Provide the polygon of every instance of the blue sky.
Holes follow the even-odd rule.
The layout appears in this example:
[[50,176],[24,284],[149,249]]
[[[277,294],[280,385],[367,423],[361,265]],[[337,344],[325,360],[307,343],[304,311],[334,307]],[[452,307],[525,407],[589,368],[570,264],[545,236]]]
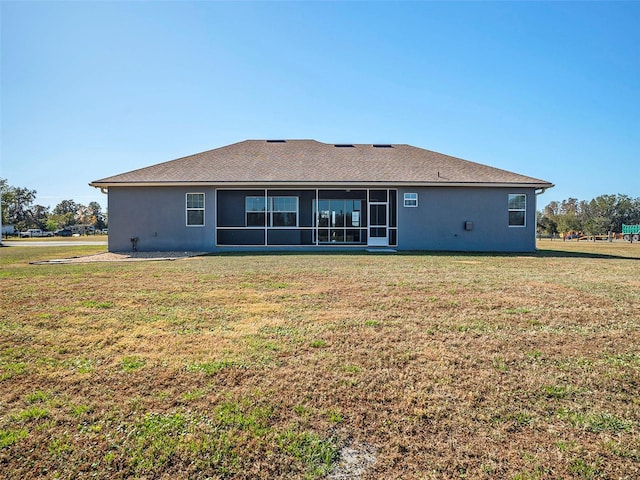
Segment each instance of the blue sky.
[[640,197],[640,2],[512,2],[246,2],[1,2],[1,176],[14,185],[38,190],[37,203],[53,207],[65,198],[85,204],[96,200],[106,208],[106,196],[87,185],[90,181],[247,139],[310,138],[329,143],[406,143],[550,181],[557,185],[539,198],[538,209],[551,201],[574,197],[588,200],[601,194],[620,193]]

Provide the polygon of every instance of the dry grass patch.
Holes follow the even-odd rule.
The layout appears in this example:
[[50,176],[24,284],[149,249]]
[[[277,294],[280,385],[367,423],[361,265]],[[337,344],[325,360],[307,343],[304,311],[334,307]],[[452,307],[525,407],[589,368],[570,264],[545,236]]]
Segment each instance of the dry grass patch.
[[639,245],[544,242],[536,255],[444,254],[220,255],[173,262],[28,265],[31,255],[48,258],[69,256],[69,250],[12,247],[2,250],[0,305],[0,468],[11,478],[74,478],[79,476],[161,478],[322,478],[340,463],[339,454],[360,445],[367,454],[361,478],[634,478],[640,475],[639,331],[640,291],[636,282],[640,253]]

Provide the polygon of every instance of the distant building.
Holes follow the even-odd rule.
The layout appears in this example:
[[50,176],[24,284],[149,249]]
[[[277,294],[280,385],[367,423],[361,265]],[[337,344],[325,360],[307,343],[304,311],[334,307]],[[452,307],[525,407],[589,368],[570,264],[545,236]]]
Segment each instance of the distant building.
[[72,234],[81,235],[90,235],[95,233],[95,227],[91,225],[85,224],[79,224],[75,225],[72,225],[68,227],[67,228],[71,230]]
[[1,232],[0,239],[0,243],[1,241],[2,236],[16,235],[18,233],[16,230],[14,225],[2,225],[1,220],[0,218],[0,226]]

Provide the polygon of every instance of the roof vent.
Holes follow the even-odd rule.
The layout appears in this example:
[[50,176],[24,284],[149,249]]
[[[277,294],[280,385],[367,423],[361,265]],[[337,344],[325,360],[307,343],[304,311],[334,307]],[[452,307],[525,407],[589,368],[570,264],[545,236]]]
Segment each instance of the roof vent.
[[394,147],[390,144],[373,144],[372,146],[375,148],[392,148]]
[[352,148],[355,146],[352,144],[335,144],[334,147],[343,148]]
[[267,143],[286,143],[286,140],[278,139],[272,139],[270,140],[266,140]]

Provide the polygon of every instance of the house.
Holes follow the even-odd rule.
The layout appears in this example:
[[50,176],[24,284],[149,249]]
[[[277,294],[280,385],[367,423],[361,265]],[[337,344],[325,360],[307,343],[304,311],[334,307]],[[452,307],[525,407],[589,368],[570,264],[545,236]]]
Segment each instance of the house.
[[497,251],[529,252],[535,250],[536,196],[554,185],[548,182],[404,144],[327,144],[312,140],[247,140],[238,143],[95,181],[89,184],[108,194],[109,251],[129,251],[135,246],[140,251],[192,250],[209,252],[237,250],[365,248],[388,247],[399,250]]

